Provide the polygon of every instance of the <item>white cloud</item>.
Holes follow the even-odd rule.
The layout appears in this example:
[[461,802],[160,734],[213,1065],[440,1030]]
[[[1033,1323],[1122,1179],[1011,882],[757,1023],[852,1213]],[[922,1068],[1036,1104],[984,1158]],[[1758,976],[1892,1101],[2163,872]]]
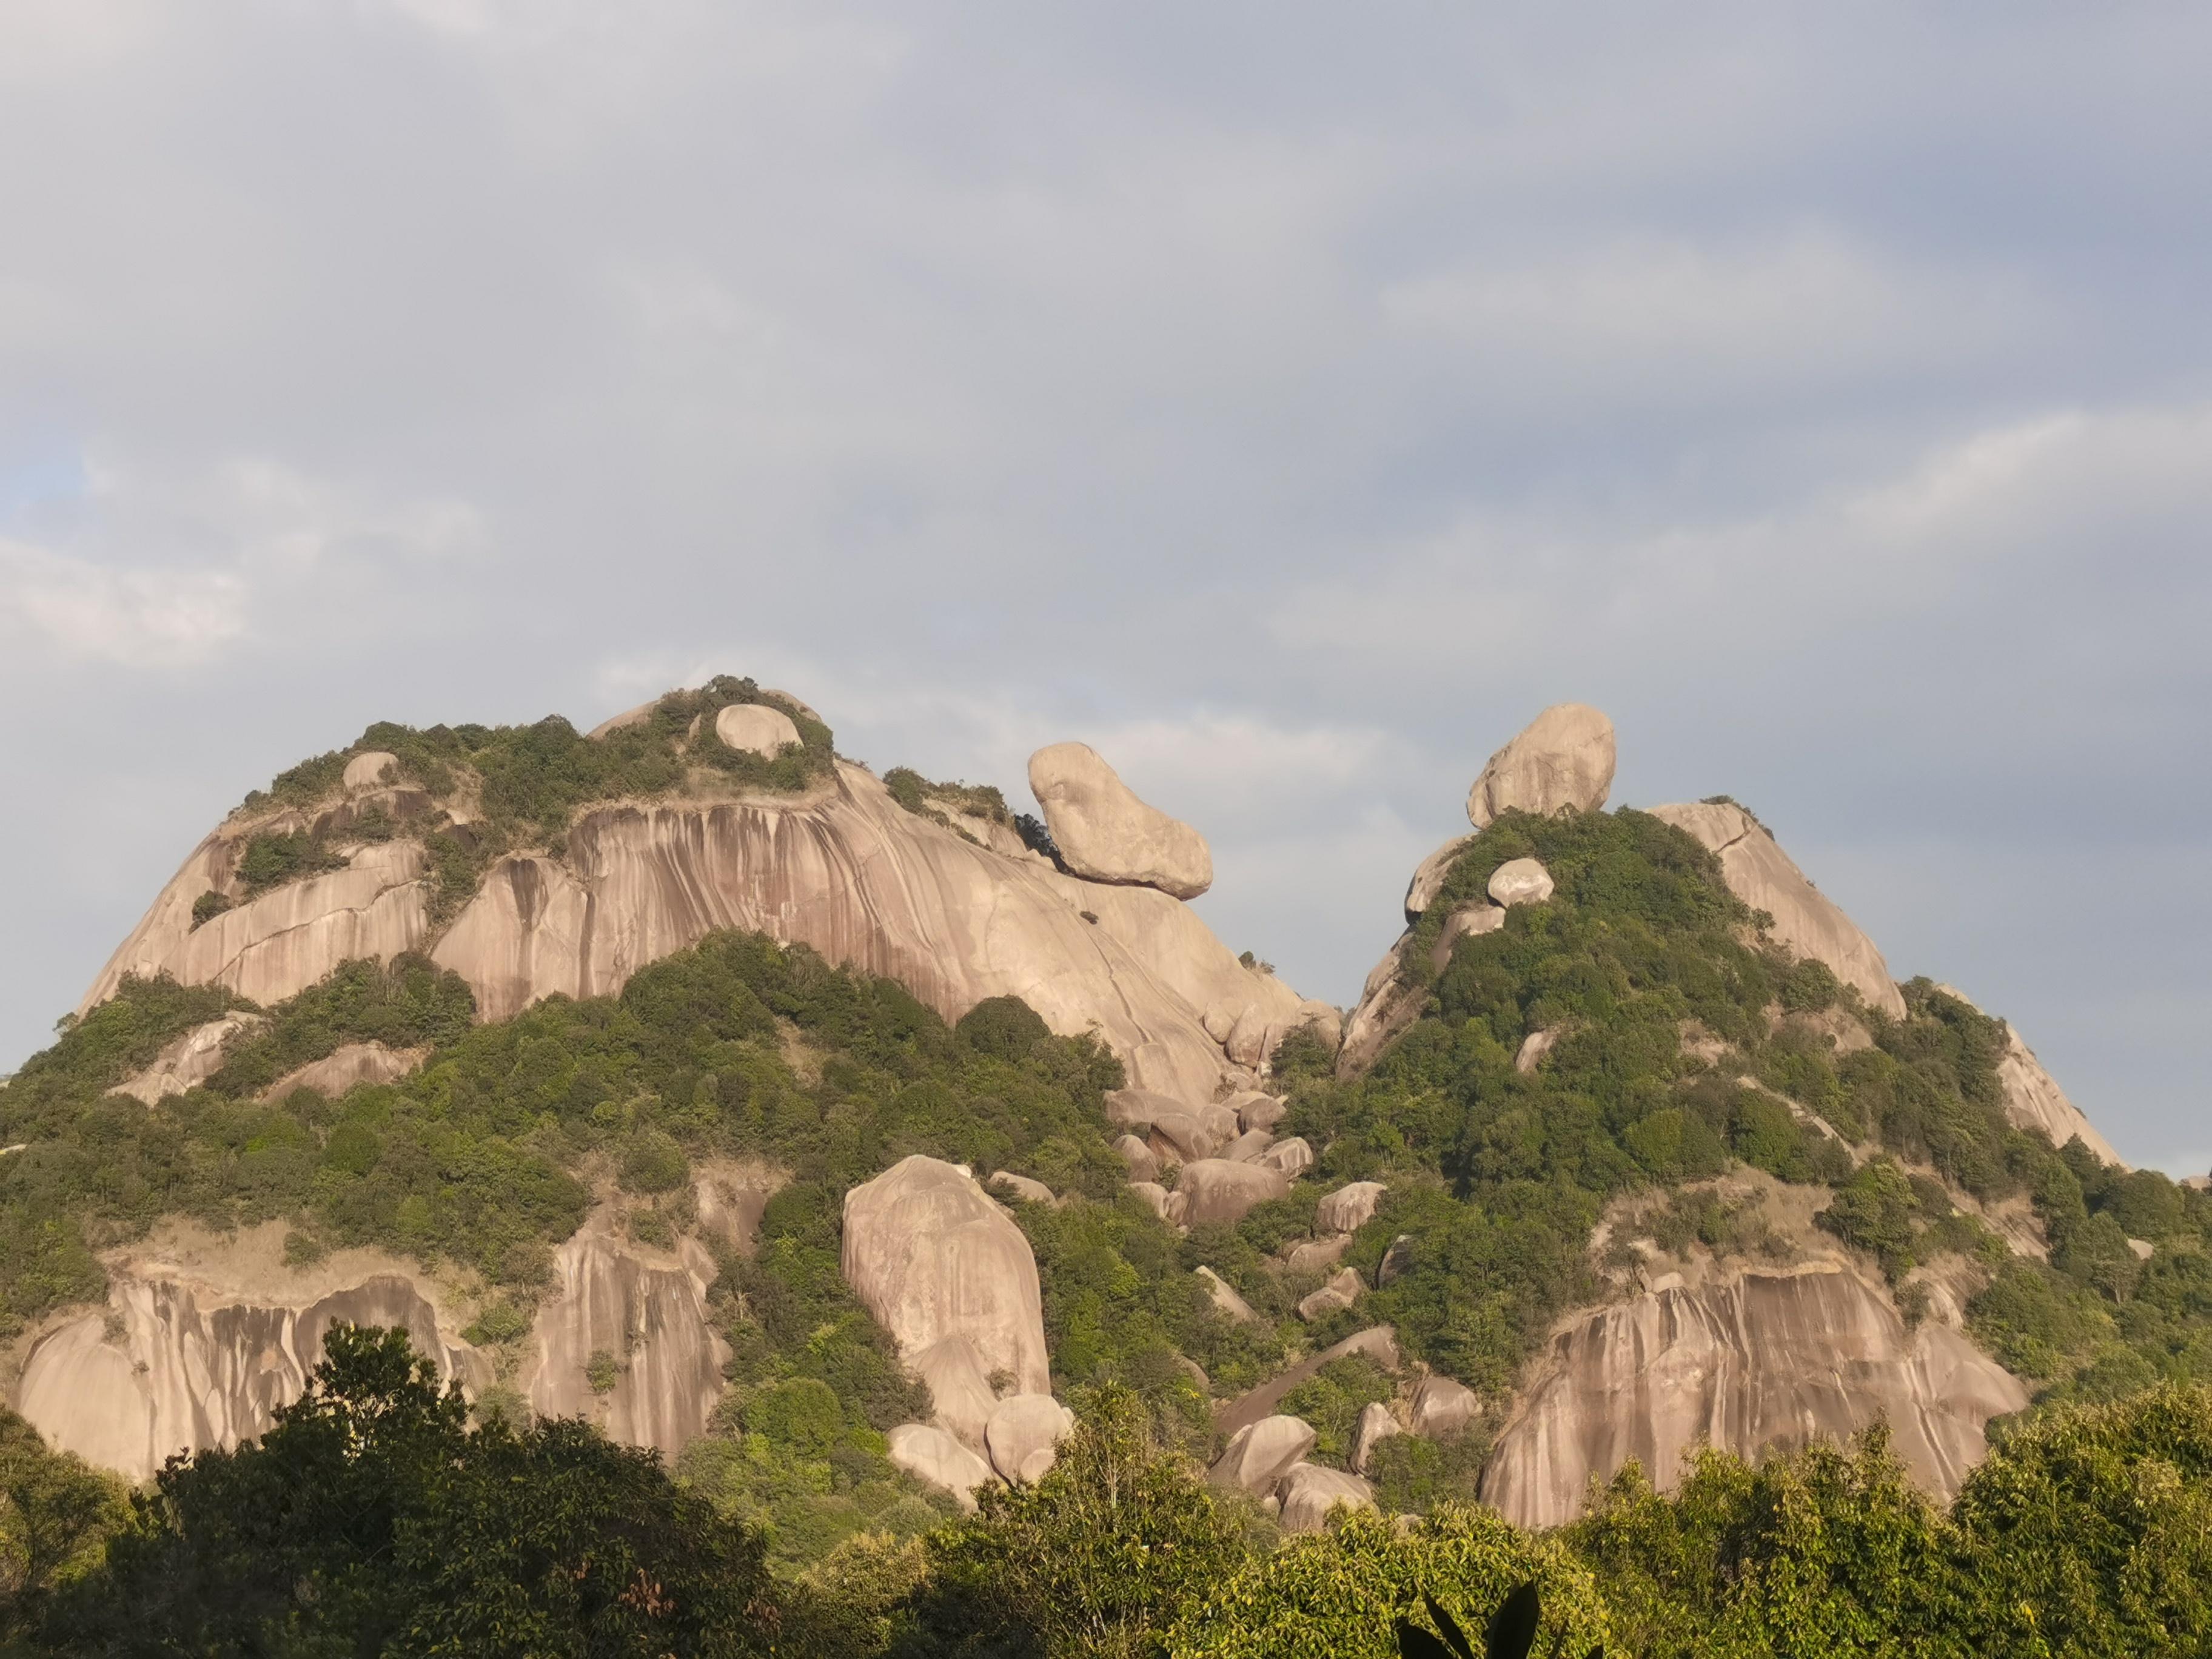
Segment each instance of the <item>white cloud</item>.
[[246,584],[234,574],[223,571],[173,572],[143,568],[113,569],[22,543],[0,538],[0,632],[13,635],[15,647],[131,668],[167,669],[198,664],[220,653],[246,632]]

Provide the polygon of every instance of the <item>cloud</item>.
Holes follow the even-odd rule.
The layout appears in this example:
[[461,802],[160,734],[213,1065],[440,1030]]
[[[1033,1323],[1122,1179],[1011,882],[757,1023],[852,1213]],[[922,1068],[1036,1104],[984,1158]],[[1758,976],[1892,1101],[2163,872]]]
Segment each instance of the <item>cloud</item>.
[[246,633],[246,584],[234,574],[217,571],[178,573],[148,569],[112,569],[19,542],[0,538],[0,633],[11,636],[14,648],[27,652],[42,647],[64,656],[131,668],[171,668],[198,664],[220,653]]

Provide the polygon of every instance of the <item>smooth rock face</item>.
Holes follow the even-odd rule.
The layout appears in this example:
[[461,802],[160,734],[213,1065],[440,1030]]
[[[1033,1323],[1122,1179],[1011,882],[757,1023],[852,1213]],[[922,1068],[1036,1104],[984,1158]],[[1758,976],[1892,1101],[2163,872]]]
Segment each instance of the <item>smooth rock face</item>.
[[612,807],[585,812],[569,833],[566,865],[524,856],[502,860],[432,953],[470,981],[483,1018],[503,1019],[545,994],[612,995],[639,969],[726,927],[808,945],[837,963],[896,980],[948,1020],[988,997],[1018,994],[1063,1036],[1097,1027],[1137,1085],[1186,1103],[1210,1102],[1230,1068],[1201,1017],[1215,1003],[1265,1001],[1289,1020],[1298,1005],[1291,988],[1244,969],[1189,908],[1148,888],[1103,886],[1065,877],[1039,860],[1004,856],[902,809],[866,770],[841,763],[833,782],[811,798],[732,804]]
[[2042,1128],[2056,1146],[2062,1146],[2076,1136],[2101,1161],[2124,1170],[2128,1167],[2042,1066],[2015,1030],[2008,1027],[2008,1046],[1997,1068],[2008,1117],[2016,1127]]
[[892,1428],[887,1434],[889,1462],[917,1479],[954,1494],[969,1511],[975,1510],[975,1491],[992,1479],[992,1468],[980,1455],[945,1431],[928,1425],[906,1424]]
[[1881,1415],[1892,1425],[1894,1449],[1923,1488],[1946,1502],[1986,1449],[1984,1429],[1988,1418],[2023,1408],[2027,1390],[1957,1332],[1932,1321],[1908,1332],[1885,1292],[1847,1269],[1751,1273],[1695,1290],[1674,1287],[1600,1310],[1554,1340],[1485,1473],[1482,1496],[1518,1526],[1558,1526],[1578,1514],[1589,1478],[1607,1479],[1633,1455],[1664,1491],[1679,1481],[1682,1452],[1704,1440],[1747,1458],[1824,1439],[1841,1443]]
[[1001,1401],[989,1419],[985,1437],[989,1459],[997,1474],[1007,1480],[1035,1481],[1048,1472],[1056,1458],[1056,1444],[1074,1429],[1074,1414],[1048,1395],[1016,1395]]
[[1249,1322],[1256,1320],[1257,1315],[1238,1292],[1210,1267],[1200,1266],[1194,1271],[1206,1285],[1213,1307],[1237,1322]]
[[1487,884],[1488,896],[1500,907],[1510,908],[1516,905],[1543,902],[1553,896],[1554,883],[1542,863],[1532,858],[1518,858],[1502,864],[1492,874]]
[[1474,1391],[1455,1380],[1438,1374],[1425,1377],[1414,1390],[1410,1413],[1414,1432],[1426,1438],[1441,1439],[1459,1433],[1475,1419],[1480,1412],[1480,1400]]
[[1146,1141],[1133,1134],[1124,1133],[1115,1141],[1115,1150],[1121,1158],[1132,1182],[1155,1182],[1160,1171],[1160,1160]]
[[1046,1205],[1052,1205],[1056,1200],[1051,1189],[1042,1182],[1001,1170],[993,1175],[989,1184],[993,1188],[1021,1200]]
[[790,717],[779,709],[758,704],[731,704],[718,710],[714,720],[715,736],[727,747],[773,759],[787,746],[802,744],[800,733]]
[[1717,856],[1728,888],[1749,907],[1769,913],[1773,918],[1772,937],[1795,955],[1823,962],[1841,981],[1856,988],[1868,1005],[1901,1019],[1905,1006],[1879,950],[1837,905],[1819,891],[1769,835],[1742,808],[1730,803],[1661,805],[1650,809],[1651,815],[1688,833]]
[[1367,1474],[1373,1449],[1382,1440],[1406,1432],[1386,1405],[1373,1401],[1364,1407],[1356,1424],[1347,1459],[1353,1471],[1363,1475]]
[[1259,1165],[1278,1171],[1285,1177],[1294,1178],[1314,1165],[1315,1155],[1310,1144],[1302,1137],[1290,1137],[1268,1146],[1255,1161]]
[[1221,1159],[1202,1159],[1184,1166],[1175,1195],[1186,1200],[1180,1218],[1182,1225],[1194,1227],[1216,1221],[1235,1221],[1260,1202],[1287,1194],[1291,1181],[1282,1172],[1264,1164],[1233,1164]]
[[262,1094],[264,1101],[281,1101],[300,1088],[307,1088],[334,1100],[354,1087],[362,1084],[381,1085],[395,1081],[413,1073],[427,1055],[428,1049],[394,1049],[377,1042],[342,1044],[323,1059],[307,1063],[281,1077]]
[[928,1387],[933,1402],[932,1421],[971,1447],[982,1449],[989,1420],[1000,1405],[1000,1397],[975,1344],[965,1335],[954,1335],[904,1357],[908,1369]]
[[1517,1073],[1523,1075],[1534,1073],[1541,1060],[1557,1043],[1562,1033],[1559,1027],[1530,1032],[1524,1039],[1516,1054],[1515,1065]]
[[398,763],[396,756],[387,751],[367,751],[352,757],[343,769],[342,785],[349,793],[374,789],[390,781],[396,775]]
[[[140,1483],[149,1480],[170,1454],[234,1446],[268,1431],[276,1408],[299,1398],[331,1327],[342,1322],[404,1327],[417,1351],[436,1361],[442,1378],[479,1387],[492,1380],[489,1363],[458,1338],[441,1332],[434,1306],[406,1275],[386,1273],[300,1304],[243,1297],[234,1291],[149,1270],[113,1268],[107,1306],[58,1325],[31,1346],[15,1393],[15,1407],[54,1446]],[[110,1315],[120,1321],[120,1336],[106,1334]]]
[[1186,900],[1205,892],[1213,878],[1210,851],[1197,830],[1146,804],[1123,784],[1111,767],[1088,745],[1071,741],[1036,750],[1029,763],[1029,779],[1051,835],[1069,869],[1096,881],[1144,884]]
[[1411,878],[1403,904],[1408,923],[1418,921],[1431,904],[1455,862],[1474,841],[1473,836],[1461,836],[1446,842],[1422,860]]
[[1328,1515],[1337,1507],[1375,1508],[1372,1488],[1360,1476],[1317,1465],[1301,1463],[1291,1468],[1281,1483],[1279,1523],[1285,1533],[1318,1533],[1325,1530]]
[[[842,1263],[846,1282],[895,1340],[910,1366],[928,1357],[932,1371],[972,1363],[982,1377],[1005,1371],[1019,1394],[1050,1394],[1049,1376],[1037,1273],[1028,1241],[1009,1215],[956,1166],[915,1154],[846,1194]],[[982,1426],[971,1412],[949,1427],[977,1444]],[[939,1417],[945,1417],[949,1401],[939,1401]]]
[[1300,1301],[1297,1309],[1300,1318],[1310,1322],[1328,1314],[1352,1306],[1365,1288],[1364,1281],[1355,1269],[1346,1267],[1335,1273],[1328,1283]]
[[[670,1459],[701,1434],[720,1394],[730,1351],[706,1319],[705,1292],[715,1270],[695,1243],[693,1261],[619,1238],[604,1215],[595,1217],[555,1252],[552,1291],[539,1304],[535,1326],[538,1364],[525,1392],[539,1416],[582,1416],[593,1419],[623,1444],[657,1446]],[[592,1355],[611,1353],[619,1366],[616,1386],[605,1396],[593,1394],[587,1370]]]
[[1406,984],[1400,973],[1399,953],[1407,938],[1403,934],[1369,974],[1361,999],[1346,1027],[1336,1067],[1339,1077],[1352,1077],[1370,1066],[1389,1042],[1417,1020],[1425,999]]
[[420,843],[403,839],[363,846],[354,854],[348,867],[289,883],[193,927],[191,908],[203,892],[226,890],[246,836],[220,830],[202,843],[109,961],[79,1006],[80,1014],[111,997],[126,973],[149,978],[165,972],[183,984],[219,983],[264,1006],[294,995],[351,957],[386,958],[422,946],[429,927],[427,898],[418,881],[427,865]]
[[117,1085],[112,1092],[129,1095],[149,1105],[196,1087],[222,1069],[226,1045],[233,1036],[264,1023],[264,1016],[235,1012],[196,1027],[166,1045],[145,1069]]
[[1325,1195],[1316,1206],[1316,1225],[1329,1231],[1347,1234],[1355,1231],[1372,1218],[1378,1203],[1388,1189],[1384,1183],[1370,1181],[1350,1182]]
[[1318,1440],[1316,1431],[1297,1417],[1274,1414],[1240,1429],[1231,1435],[1224,1451],[1209,1471],[1208,1479],[1217,1486],[1237,1488],[1258,1497],[1271,1493],[1292,1467],[1301,1462]]
[[1613,725],[1602,713],[1586,705],[1568,703],[1548,708],[1490,759],[1471,789],[1468,803],[1468,819],[1479,831],[1500,814],[1511,809],[1546,817],[1567,810],[1595,811],[1604,806],[1615,769],[1615,740]]

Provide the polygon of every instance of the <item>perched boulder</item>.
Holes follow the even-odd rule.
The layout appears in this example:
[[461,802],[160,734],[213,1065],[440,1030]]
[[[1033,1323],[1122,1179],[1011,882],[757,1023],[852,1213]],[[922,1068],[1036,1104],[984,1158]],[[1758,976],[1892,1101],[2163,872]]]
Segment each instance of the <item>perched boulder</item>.
[[1347,1460],[1355,1474],[1367,1474],[1373,1449],[1382,1440],[1405,1432],[1387,1406],[1376,1401],[1364,1407],[1356,1423]]
[[1286,1103],[1280,1098],[1257,1091],[1243,1091],[1231,1096],[1223,1104],[1236,1113],[1240,1129],[1247,1132],[1254,1130],[1273,1130],[1281,1123],[1288,1110]]
[[1024,1201],[1048,1205],[1054,1203],[1055,1198],[1050,1188],[1042,1182],[1005,1170],[999,1170],[993,1175],[989,1182],[991,1188]]
[[1384,1183],[1370,1181],[1352,1182],[1325,1195],[1316,1206],[1315,1225],[1333,1232],[1348,1234],[1354,1231],[1371,1218],[1381,1199],[1388,1189]]
[[144,1069],[115,1086],[113,1092],[129,1095],[150,1106],[168,1097],[185,1093],[215,1075],[224,1065],[226,1047],[234,1037],[265,1023],[265,1016],[251,1012],[232,1012],[198,1025],[167,1044]]
[[1288,1471],[1280,1486],[1279,1524],[1286,1534],[1324,1532],[1328,1514],[1337,1507],[1375,1508],[1372,1487],[1358,1475],[1316,1465],[1300,1463]]
[[939,1369],[962,1367],[967,1358],[956,1351],[963,1344],[983,1376],[1006,1372],[1020,1393],[1048,1394],[1049,1374],[1036,1270],[1028,1241],[1011,1217],[957,1166],[915,1154],[845,1195],[842,1271],[856,1295],[897,1342],[901,1355],[917,1366],[925,1356]]
[[357,754],[349,759],[344,769],[342,781],[343,788],[349,793],[366,791],[380,787],[394,777],[398,766],[398,757],[391,752],[372,750]]
[[1326,1285],[1303,1298],[1297,1306],[1299,1318],[1311,1322],[1334,1312],[1352,1307],[1364,1291],[1364,1282],[1355,1269],[1345,1267],[1334,1275]]
[[1880,951],[1840,908],[1819,890],[1749,813],[1731,801],[1653,806],[1650,815],[1687,832],[1717,855],[1729,890],[1752,909],[1765,911],[1772,919],[1771,937],[1796,956],[1822,962],[1844,982],[1856,988],[1869,1006],[1900,1019],[1905,1006]]
[[1253,1129],[1242,1133],[1221,1150],[1220,1156],[1230,1162],[1249,1163],[1259,1159],[1274,1142],[1271,1132],[1262,1129]]
[[1413,1393],[1411,1412],[1413,1432],[1429,1439],[1441,1439],[1457,1434],[1475,1420],[1480,1411],[1480,1397],[1470,1389],[1451,1378],[1434,1374],[1424,1378]]
[[1327,1237],[1305,1240],[1291,1247],[1284,1257],[1286,1267],[1294,1273],[1326,1273],[1336,1267],[1352,1243],[1350,1234],[1336,1234]]
[[1459,856],[1474,842],[1474,836],[1461,836],[1446,842],[1422,860],[1411,878],[1403,904],[1407,921],[1418,921],[1431,904]]
[[1285,1474],[1311,1451],[1318,1438],[1315,1430],[1297,1417],[1279,1414],[1262,1419],[1234,1432],[1207,1476],[1213,1484],[1261,1496],[1273,1492]]
[[1171,1193],[1155,1181],[1139,1181],[1130,1182],[1127,1190],[1150,1208],[1163,1220],[1173,1224],[1180,1223],[1187,1201],[1181,1192]]
[[969,1511],[975,1509],[975,1492],[992,1479],[992,1469],[980,1455],[942,1429],[922,1424],[905,1424],[892,1428],[887,1434],[889,1462],[925,1483],[952,1493]]
[[1235,1164],[1218,1159],[1202,1159],[1185,1165],[1175,1195],[1186,1200],[1180,1224],[1191,1228],[1212,1222],[1238,1220],[1257,1203],[1286,1195],[1290,1186],[1289,1176],[1266,1163]]
[[1254,1161],[1258,1164],[1279,1171],[1285,1177],[1294,1178],[1314,1165],[1315,1156],[1310,1144],[1303,1137],[1291,1137],[1271,1145]]
[[1160,1160],[1146,1142],[1134,1134],[1124,1133],[1114,1143],[1115,1151],[1121,1158],[1132,1182],[1154,1182],[1160,1171]]
[[1602,713],[1586,705],[1569,703],[1548,708],[1490,759],[1471,789],[1468,803],[1468,819],[1479,831],[1507,810],[1547,817],[1568,810],[1596,811],[1605,804],[1614,774],[1616,755],[1613,726]]
[[1048,1395],[1027,1394],[1011,1396],[1000,1402],[988,1422],[985,1437],[990,1462],[1000,1475],[1008,1480],[1035,1481],[1048,1472],[1056,1458],[1056,1444],[1074,1428],[1074,1415]]
[[380,1085],[396,1081],[416,1070],[428,1052],[427,1048],[394,1049],[374,1041],[341,1045],[323,1059],[307,1063],[283,1075],[262,1093],[263,1101],[281,1101],[300,1088],[310,1089],[334,1101],[361,1084]]
[[1042,810],[1047,826],[1068,869],[1093,880],[1151,886],[1184,900],[1206,891],[1213,878],[1210,851],[1198,831],[1145,803],[1124,785],[1109,764],[1086,744],[1070,742],[1051,745],[1033,754],[1029,765],[1030,785]]
[[1259,1317],[1245,1300],[1211,1267],[1201,1266],[1194,1270],[1195,1273],[1206,1285],[1212,1303],[1217,1310],[1237,1322],[1251,1322]]
[[714,735],[730,749],[753,753],[767,758],[775,758],[786,746],[799,745],[803,740],[793,719],[778,708],[757,704],[730,704],[717,711],[714,722]]
[[1554,893],[1554,882],[1542,864],[1536,860],[1524,857],[1505,861],[1492,874],[1486,887],[1489,896],[1501,907],[1544,902]]

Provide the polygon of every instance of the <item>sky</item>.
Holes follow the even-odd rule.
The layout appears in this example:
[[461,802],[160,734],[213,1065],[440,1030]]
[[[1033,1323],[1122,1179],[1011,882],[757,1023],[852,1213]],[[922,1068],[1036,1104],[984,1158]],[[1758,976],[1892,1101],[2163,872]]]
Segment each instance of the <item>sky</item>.
[[1547,703],[1595,702],[1618,726],[1620,804],[1736,795],[1887,953],[2008,1018],[2127,1158],[2182,1173],[2212,1169],[2212,9],[2164,4],[748,4],[740,0],[9,0],[0,14],[0,1071],[40,1046],[187,851],[250,787],[379,720],[595,720],[676,684],[748,673],[821,709],[848,756],[1020,789],[1034,747],[1079,738],[1213,846],[1207,921],[1309,994],[1346,1004],[1395,935],[1407,872],[1455,831],[1483,759]]

